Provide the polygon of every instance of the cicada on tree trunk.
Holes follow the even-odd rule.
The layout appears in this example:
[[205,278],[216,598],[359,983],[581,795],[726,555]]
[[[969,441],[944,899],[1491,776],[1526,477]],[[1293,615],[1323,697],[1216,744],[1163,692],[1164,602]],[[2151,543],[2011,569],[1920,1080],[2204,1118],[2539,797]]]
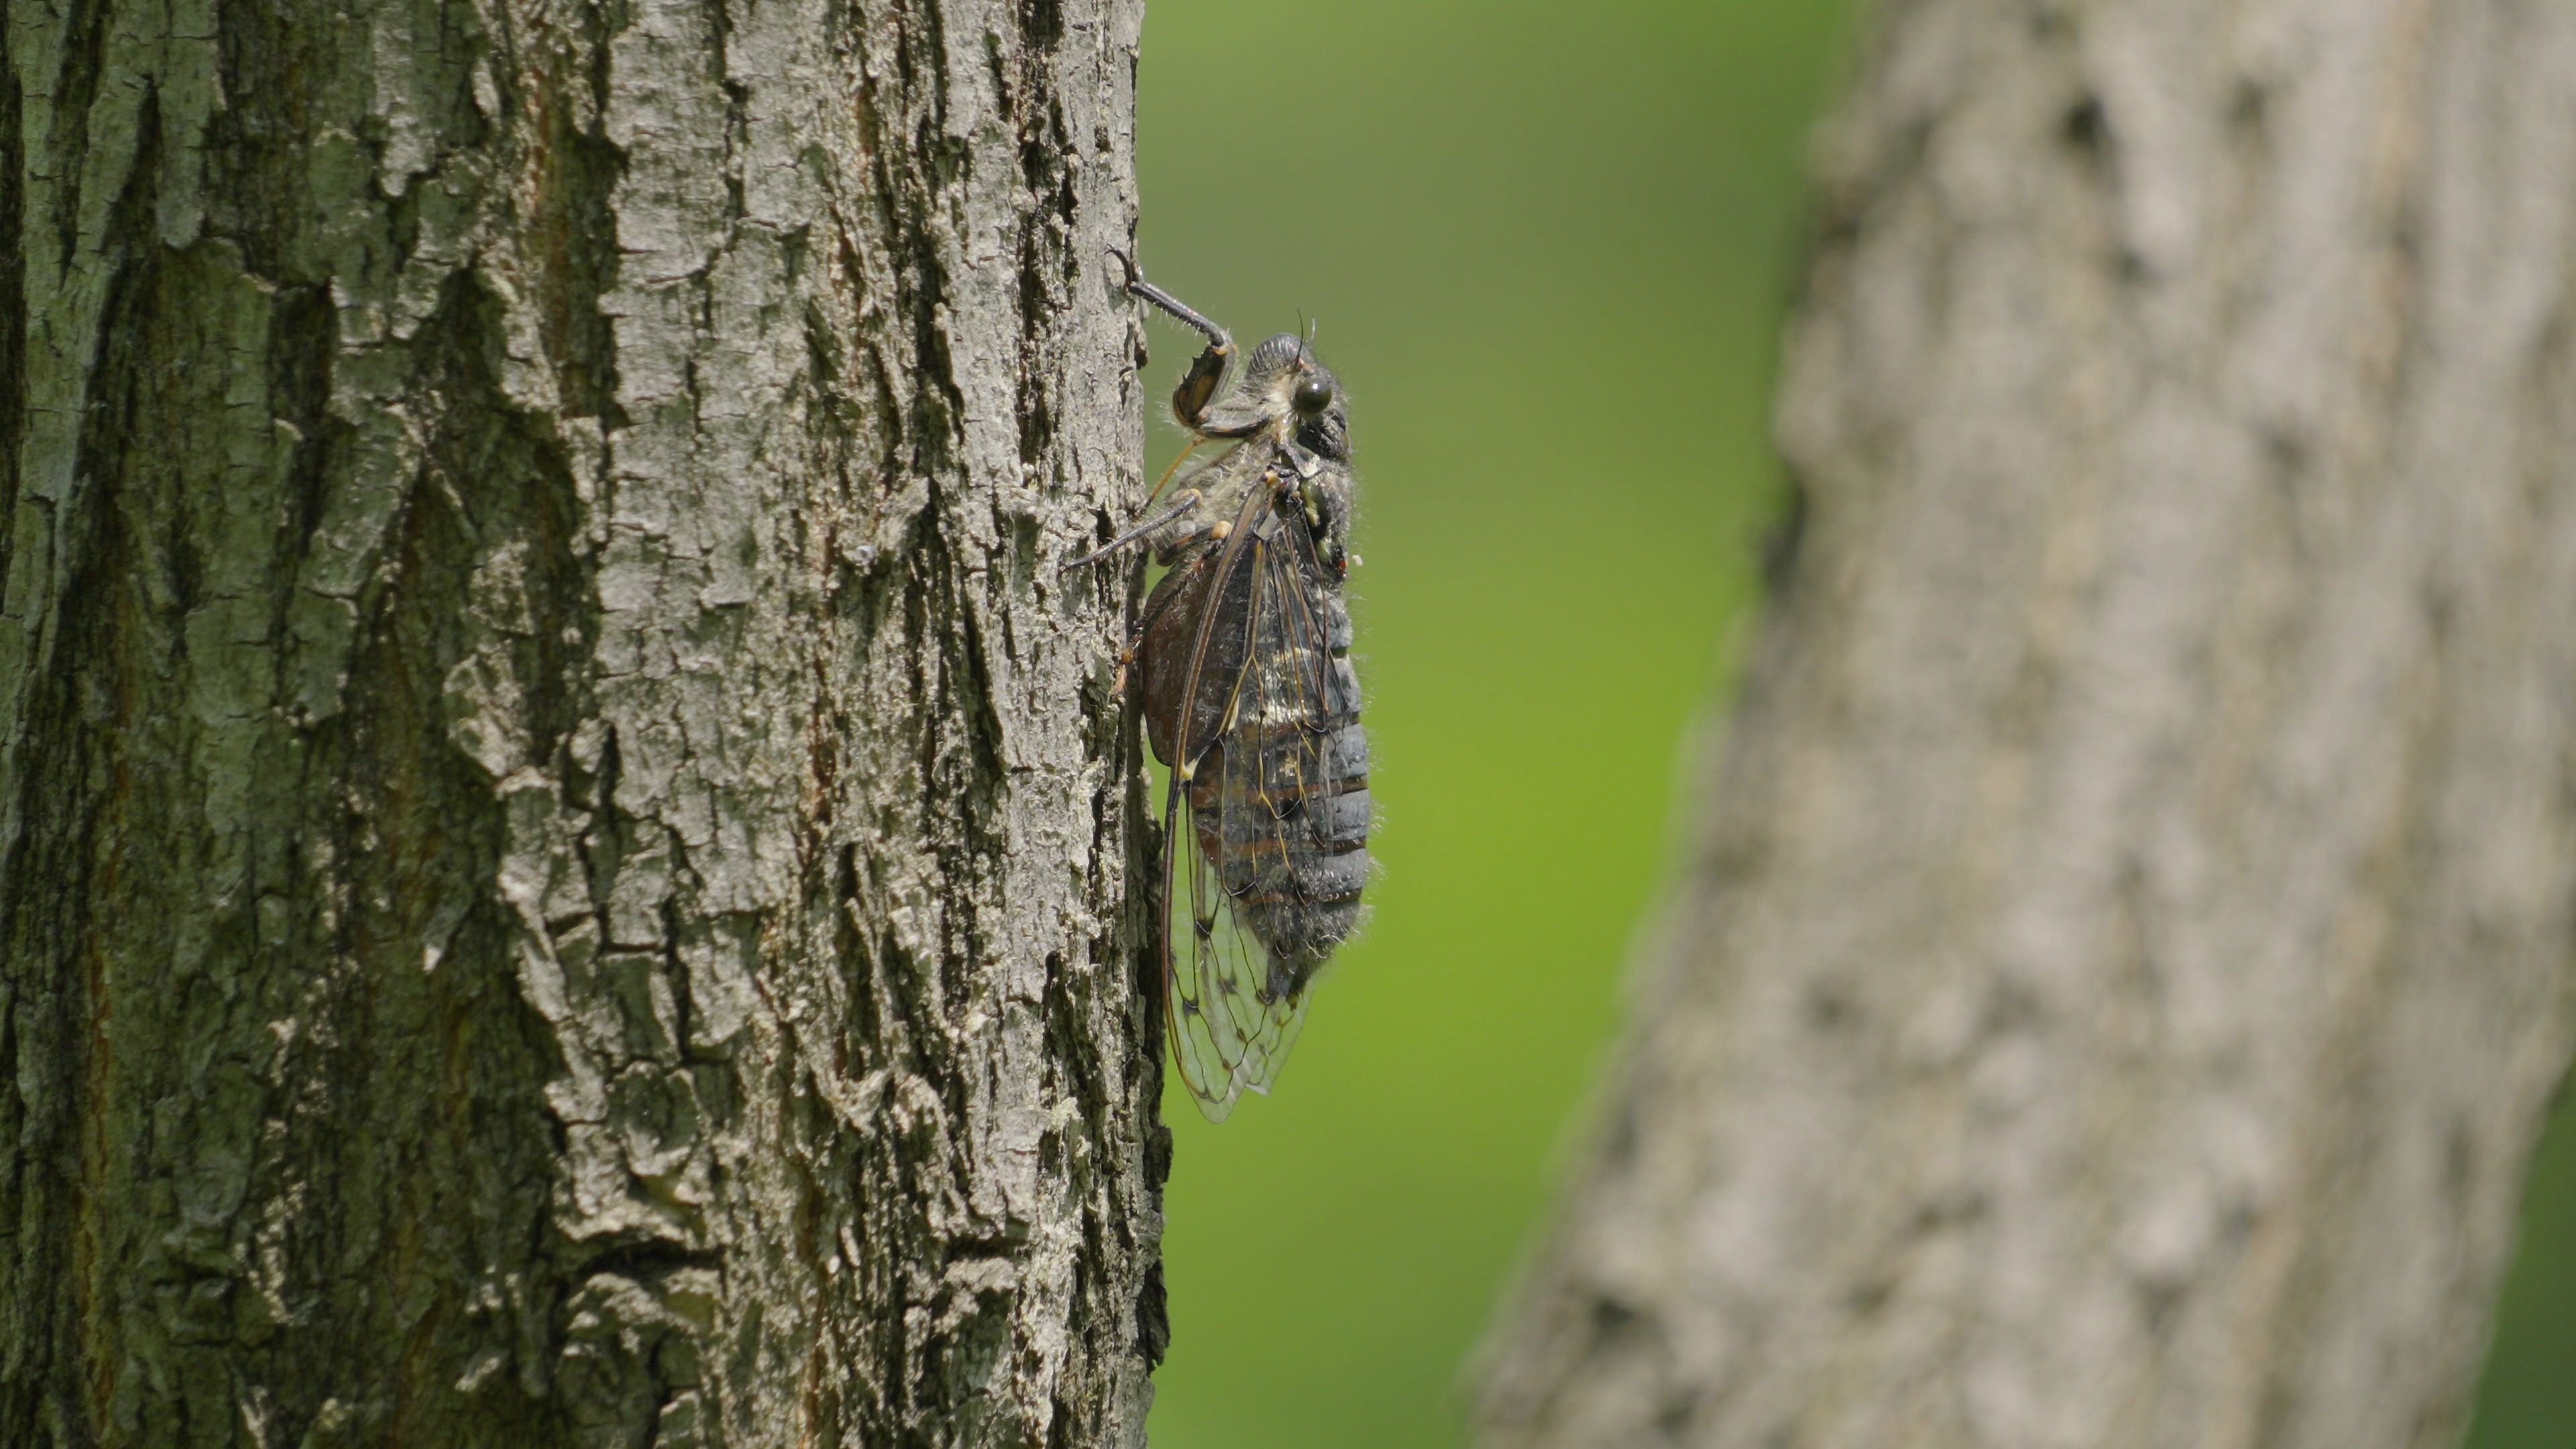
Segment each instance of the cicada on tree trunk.
[[[1172,397],[1175,415],[1195,436],[1182,462],[1209,444],[1223,450],[1190,468],[1167,503],[1113,541],[1067,566],[1085,565],[1146,543],[1168,571],[1147,599],[1128,657],[1140,688],[1149,743],[1171,774],[1164,807],[1159,916],[1165,1007],[1176,1067],[1206,1117],[1221,1122],[1243,1091],[1265,1092],[1300,1028],[1312,980],[1360,921],[1371,815],[1367,751],[1344,596],[1353,487],[1344,404],[1336,381],[1300,334],[1277,334],[1253,349],[1233,387],[1220,393],[1235,349],[1226,330],[1147,281],[1123,255],[1128,290],[1208,338]],[[1186,838],[1175,827],[1183,798],[1191,816]]]

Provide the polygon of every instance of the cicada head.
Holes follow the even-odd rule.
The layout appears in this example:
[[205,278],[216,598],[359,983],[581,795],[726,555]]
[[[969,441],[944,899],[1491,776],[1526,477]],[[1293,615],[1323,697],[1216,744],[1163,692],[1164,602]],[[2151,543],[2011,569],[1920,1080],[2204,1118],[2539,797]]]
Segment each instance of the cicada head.
[[1297,333],[1281,333],[1268,338],[1252,351],[1234,388],[1210,408],[1199,426],[1202,432],[1221,437],[1240,437],[1274,431],[1282,438],[1334,462],[1348,461],[1348,433],[1344,402],[1336,376],[1314,356],[1308,341]]

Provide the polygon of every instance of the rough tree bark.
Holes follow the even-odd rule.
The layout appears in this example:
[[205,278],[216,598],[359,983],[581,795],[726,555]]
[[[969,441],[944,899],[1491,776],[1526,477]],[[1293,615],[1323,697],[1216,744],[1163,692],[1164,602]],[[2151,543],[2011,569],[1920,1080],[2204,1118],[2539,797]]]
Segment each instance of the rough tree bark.
[[30,0],[10,6],[0,87],[0,1163],[0,1443],[18,1445],[993,1445],[1138,1443],[1161,1326],[1155,1045],[1125,901],[1136,784],[1107,694],[1124,586],[1050,567],[1133,501],[1142,435],[1133,328],[1103,250],[1131,234],[1136,0],[383,0],[282,6],[231,0]]
[[1884,7],[1854,92],[1823,139],[1823,225],[1785,374],[1779,436],[1803,495],[1802,529],[1711,777],[1704,838],[1683,871],[1595,1147],[1487,1369],[1482,1435],[1490,1446],[2135,1446],[2378,1449],[2449,1444],[2460,1432],[2536,1126],[2569,1056],[2576,799],[2576,8],[2495,0],[1899,0]]

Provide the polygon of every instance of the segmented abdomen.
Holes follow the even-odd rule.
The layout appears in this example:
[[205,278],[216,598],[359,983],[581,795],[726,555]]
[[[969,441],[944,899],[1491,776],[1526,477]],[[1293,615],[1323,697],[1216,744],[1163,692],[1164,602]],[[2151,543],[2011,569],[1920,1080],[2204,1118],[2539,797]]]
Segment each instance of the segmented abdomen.
[[1339,594],[1319,591],[1313,598],[1324,615],[1324,648],[1282,648],[1252,660],[1232,725],[1201,763],[1187,786],[1193,826],[1200,850],[1215,864],[1240,926],[1270,950],[1272,995],[1299,990],[1358,924],[1368,869],[1367,840],[1371,818],[1366,734],[1358,719],[1359,692],[1348,655],[1352,630]]

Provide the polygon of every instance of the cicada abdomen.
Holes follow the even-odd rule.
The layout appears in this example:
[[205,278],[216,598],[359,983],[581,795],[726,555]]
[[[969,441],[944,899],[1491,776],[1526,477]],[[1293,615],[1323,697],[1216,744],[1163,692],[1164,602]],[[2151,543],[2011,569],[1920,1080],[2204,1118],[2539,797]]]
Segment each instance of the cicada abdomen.
[[1338,592],[1319,592],[1308,603],[1321,618],[1322,638],[1274,640],[1275,652],[1254,664],[1263,684],[1295,677],[1298,686],[1257,691],[1264,708],[1248,717],[1239,702],[1233,727],[1219,736],[1186,782],[1196,847],[1215,866],[1220,884],[1243,928],[1265,948],[1270,962],[1264,988],[1271,997],[1295,997],[1358,923],[1369,866],[1368,750],[1349,653],[1352,628]]

